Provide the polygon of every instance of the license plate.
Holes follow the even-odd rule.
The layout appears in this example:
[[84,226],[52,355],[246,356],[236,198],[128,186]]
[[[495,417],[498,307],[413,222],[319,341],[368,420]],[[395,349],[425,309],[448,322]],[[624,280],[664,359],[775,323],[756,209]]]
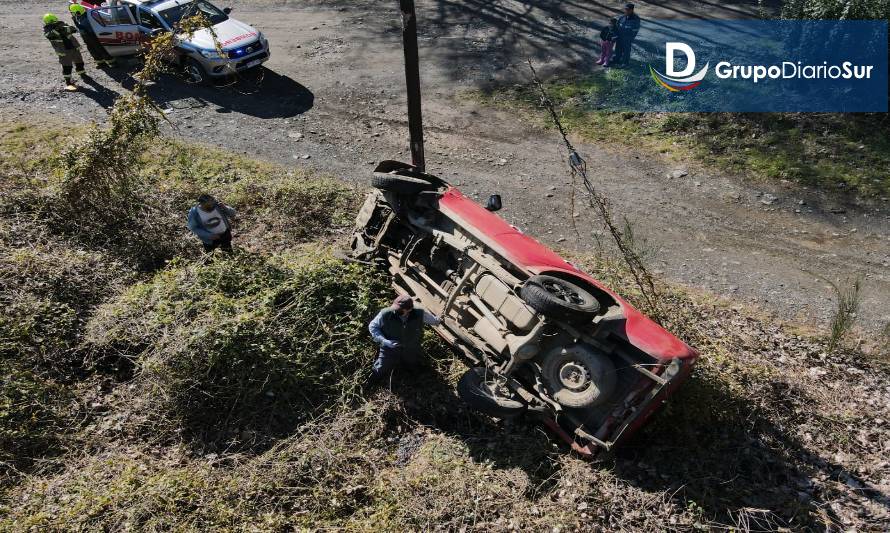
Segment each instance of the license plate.
[[245,68],[251,68],[261,64],[262,60],[261,59],[257,59],[249,62],[245,65]]

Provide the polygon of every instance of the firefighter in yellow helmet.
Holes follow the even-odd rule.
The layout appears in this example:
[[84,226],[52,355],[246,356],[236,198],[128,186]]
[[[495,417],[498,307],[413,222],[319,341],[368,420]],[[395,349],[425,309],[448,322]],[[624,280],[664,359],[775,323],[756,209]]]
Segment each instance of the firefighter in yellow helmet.
[[81,77],[86,76],[84,61],[79,49],[80,44],[74,35],[78,30],[61,21],[54,14],[48,13],[43,16],[44,28],[44,35],[50,42],[59,59],[62,68],[67,90],[76,90],[72,76],[72,66]]
[[69,5],[69,12],[71,13],[74,25],[79,32],[87,49],[99,68],[104,68],[113,66],[115,61],[101,44],[87,18],[87,10],[84,6],[77,3],[73,3]]

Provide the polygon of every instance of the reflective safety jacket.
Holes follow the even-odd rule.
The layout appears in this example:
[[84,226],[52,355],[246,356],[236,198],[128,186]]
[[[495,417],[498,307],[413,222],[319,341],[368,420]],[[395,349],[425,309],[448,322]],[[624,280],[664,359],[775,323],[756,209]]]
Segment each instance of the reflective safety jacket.
[[74,28],[61,21],[58,21],[44,26],[44,35],[50,42],[58,55],[64,55],[72,50],[79,48],[80,44],[73,35],[78,31]]

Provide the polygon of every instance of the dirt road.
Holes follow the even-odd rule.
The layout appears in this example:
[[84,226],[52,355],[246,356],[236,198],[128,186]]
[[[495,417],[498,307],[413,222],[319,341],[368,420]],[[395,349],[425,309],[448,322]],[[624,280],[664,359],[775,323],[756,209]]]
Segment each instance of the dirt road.
[[[687,165],[666,162],[655,155],[609,146],[577,143],[600,187],[610,196],[618,213],[626,215],[659,250],[653,268],[666,278],[713,291],[813,325],[827,324],[833,304],[833,292],[823,279],[843,280],[860,274],[864,282],[861,324],[874,333],[890,320],[890,208],[841,205],[789,185],[771,189],[750,184],[741,176],[728,176]],[[236,86],[192,88],[171,77],[154,85],[152,92],[175,125],[175,135],[290,165],[311,167],[359,183],[367,182],[373,163],[382,159],[409,160],[397,2],[239,0],[232,15],[261,29],[270,40],[273,55],[258,91],[247,79]],[[554,69],[590,69],[598,28],[621,2],[418,1],[428,167],[478,198],[497,192],[505,198],[504,216],[520,228],[561,249],[589,249],[590,236],[577,240],[571,227],[570,189],[561,147],[553,133],[540,130],[510,114],[482,107],[463,95],[467,89],[524,78],[524,57],[532,55],[545,73]],[[59,66],[41,32],[40,15],[47,11],[64,12],[65,2],[0,0],[0,46],[4,51],[0,119],[17,120],[48,114],[77,123],[103,120],[105,109],[129,82],[120,69],[112,78],[90,67],[95,79],[79,94],[62,93]],[[671,1],[637,4],[642,17],[747,16],[755,12],[757,4]],[[579,208],[578,227],[588,235],[599,227],[591,213]],[[681,167],[689,173],[673,179],[667,174]]]

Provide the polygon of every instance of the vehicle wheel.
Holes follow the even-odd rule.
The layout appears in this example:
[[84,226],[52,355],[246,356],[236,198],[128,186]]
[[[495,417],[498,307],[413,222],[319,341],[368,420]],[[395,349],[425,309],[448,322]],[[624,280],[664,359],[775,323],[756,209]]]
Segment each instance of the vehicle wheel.
[[537,275],[531,277],[523,286],[520,292],[523,299],[534,309],[545,316],[570,322],[578,322],[591,320],[600,310],[600,304],[592,294],[575,284],[562,279],[547,275]]
[[422,191],[432,189],[433,185],[429,182],[422,179],[392,174],[375,173],[371,183],[373,187],[383,191],[391,192],[397,194],[404,194],[408,195],[418,193]]
[[462,400],[473,410],[493,417],[502,419],[516,417],[526,410],[526,405],[515,397],[514,393],[506,387],[499,387],[496,382],[494,374],[485,368],[477,367],[469,370],[462,376],[457,386],[458,393]]
[[563,406],[578,408],[599,405],[609,400],[615,390],[616,382],[616,368],[608,356],[594,351],[585,345],[576,344],[570,346],[557,348],[545,356],[542,366],[542,376],[554,399]]
[[187,81],[192,84],[199,85],[206,83],[208,77],[203,67],[199,62],[189,56],[184,62],[183,67],[186,78]]

